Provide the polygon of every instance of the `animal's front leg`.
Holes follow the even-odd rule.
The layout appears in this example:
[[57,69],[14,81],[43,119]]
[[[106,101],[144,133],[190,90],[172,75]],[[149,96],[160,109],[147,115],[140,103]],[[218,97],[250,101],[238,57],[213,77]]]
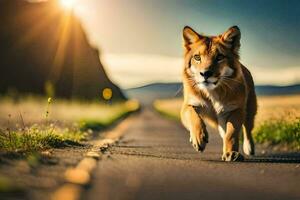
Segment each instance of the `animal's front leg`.
[[208,144],[208,133],[207,133],[205,125],[199,114],[195,111],[194,107],[189,105],[183,105],[183,107],[181,113],[181,117],[182,121],[185,126],[190,132],[190,141],[197,152],[198,151],[203,151],[205,148],[207,142]]
[[243,156],[239,153],[239,138],[240,130],[242,126],[244,114],[243,116],[243,110],[241,109],[237,109],[228,114],[224,124],[226,129],[225,134],[223,138],[223,151],[222,160],[225,161],[241,161],[243,160]]

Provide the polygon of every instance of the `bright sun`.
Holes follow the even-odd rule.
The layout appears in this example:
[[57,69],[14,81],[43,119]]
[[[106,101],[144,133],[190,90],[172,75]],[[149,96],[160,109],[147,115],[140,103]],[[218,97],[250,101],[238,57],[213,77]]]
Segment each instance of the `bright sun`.
[[60,5],[61,3],[62,7],[68,10],[70,10],[74,8],[75,4],[75,1],[77,0],[60,0]]

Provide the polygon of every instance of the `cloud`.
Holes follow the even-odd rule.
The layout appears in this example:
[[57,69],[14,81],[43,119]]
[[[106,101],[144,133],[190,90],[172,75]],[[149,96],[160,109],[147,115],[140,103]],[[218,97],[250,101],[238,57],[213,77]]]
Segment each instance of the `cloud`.
[[[174,57],[159,55],[135,54],[102,54],[101,59],[108,73],[112,80],[123,88],[127,88],[139,86],[155,82],[177,82],[181,81],[181,74],[183,67],[183,59],[179,57]],[[286,85],[300,82],[300,67],[284,67],[280,68],[262,67],[257,67],[252,64],[249,68],[254,78],[256,85],[266,84],[277,85]]]
[[300,83],[300,66],[298,67],[286,67],[284,66],[280,68],[264,67],[249,67],[249,69],[254,77],[254,81],[256,85],[288,85],[298,83]]
[[105,54],[100,57],[111,79],[124,88],[128,88],[154,82],[177,82],[181,80],[180,75],[182,70],[183,62],[181,58],[176,57],[172,57],[157,55],[133,54],[122,54],[118,55],[114,54]]

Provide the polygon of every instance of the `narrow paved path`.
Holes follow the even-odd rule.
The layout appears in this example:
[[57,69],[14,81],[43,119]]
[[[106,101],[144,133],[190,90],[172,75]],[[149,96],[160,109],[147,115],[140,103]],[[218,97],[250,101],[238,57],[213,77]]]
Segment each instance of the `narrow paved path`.
[[300,199],[300,164],[299,155],[271,156],[258,156],[241,163],[225,163],[221,161],[221,138],[216,134],[210,134],[210,140],[204,153],[195,152],[188,140],[188,133],[182,128],[180,124],[163,118],[149,109],[145,109],[136,116],[130,127],[125,133],[120,143],[110,149],[99,163],[94,175],[92,186],[85,193],[83,199],[94,200],[113,200],[142,199],[149,200],[160,199],[164,200],[211,199],[276,199],[280,200],[287,199]]

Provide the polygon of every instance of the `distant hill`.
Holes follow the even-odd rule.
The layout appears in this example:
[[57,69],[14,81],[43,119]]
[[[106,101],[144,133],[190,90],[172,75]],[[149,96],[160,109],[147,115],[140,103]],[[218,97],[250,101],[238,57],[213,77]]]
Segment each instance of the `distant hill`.
[[264,96],[284,95],[300,94],[300,84],[296,84],[294,85],[285,86],[281,86],[263,85],[259,85],[255,87],[257,95]]
[[151,84],[139,87],[129,89],[125,90],[125,94],[126,93],[128,97],[137,99],[141,102],[145,104],[150,104],[156,99],[172,98],[181,96],[182,94],[182,84],[178,83],[155,83]]
[[[145,103],[150,103],[154,100],[156,99],[171,98],[178,97],[182,96],[182,84],[180,83],[154,83],[152,84],[151,84],[135,88],[127,89],[126,92],[127,95],[132,98],[136,98]],[[297,85],[283,86],[261,85],[259,85],[255,87],[257,95],[260,96],[266,96],[283,95],[300,94],[300,84],[295,84]]]
[[1,57],[0,62],[0,94],[4,94],[13,91],[20,93],[27,93],[44,94],[46,83],[54,86],[56,96],[60,97],[69,98],[100,99],[102,92],[104,88],[111,88],[113,92],[113,100],[124,99],[124,95],[118,87],[110,81],[99,59],[99,53],[97,49],[91,47],[80,22],[74,14],[64,11],[58,4],[57,0],[42,1],[39,3],[29,3],[23,0],[0,0],[0,53]]

